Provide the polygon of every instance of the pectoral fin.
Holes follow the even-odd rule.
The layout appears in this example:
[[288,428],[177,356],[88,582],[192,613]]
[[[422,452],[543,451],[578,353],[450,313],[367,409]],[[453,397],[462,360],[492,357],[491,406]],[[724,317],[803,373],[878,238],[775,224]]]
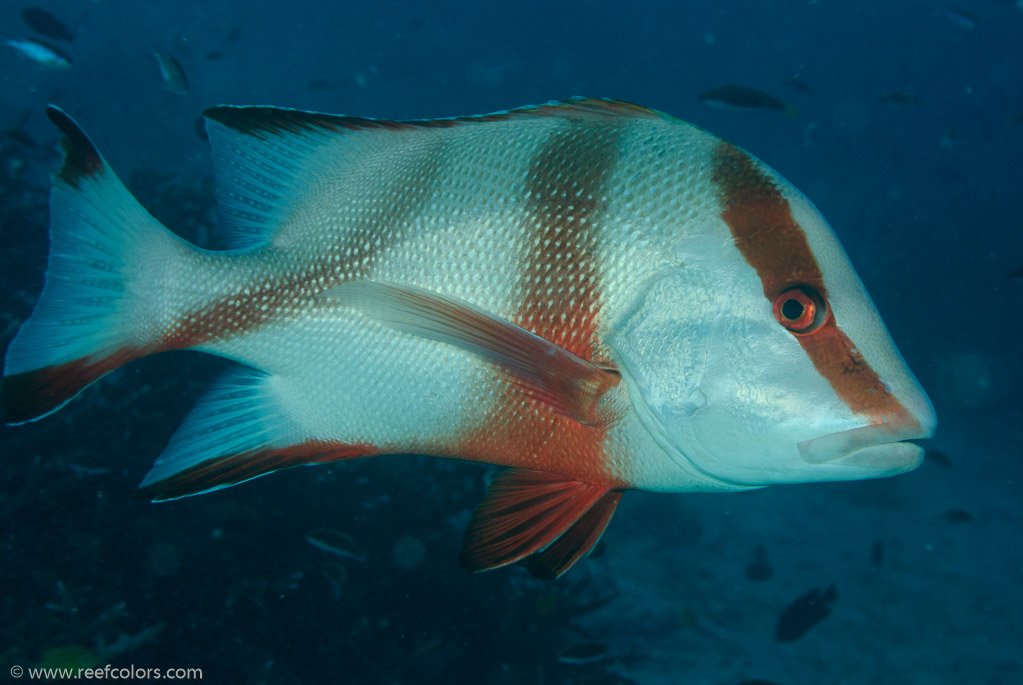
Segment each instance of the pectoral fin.
[[621,380],[617,370],[593,364],[511,322],[490,313],[468,302],[409,285],[366,281],[350,281],[327,291],[324,296],[353,307],[375,320],[396,330],[453,345],[469,351],[493,363],[531,396],[549,405],[556,411],[586,425],[599,425],[596,406],[601,397]]

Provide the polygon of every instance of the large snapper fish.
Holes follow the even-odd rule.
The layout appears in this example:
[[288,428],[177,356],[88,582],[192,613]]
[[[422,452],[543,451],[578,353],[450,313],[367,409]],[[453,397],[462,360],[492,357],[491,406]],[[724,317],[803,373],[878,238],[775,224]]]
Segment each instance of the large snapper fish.
[[625,490],[739,491],[771,484],[883,477],[911,470],[921,462],[922,449],[909,440],[930,437],[936,425],[932,405],[895,347],[875,307],[827,222],[804,196],[751,154],[661,112],[614,100],[576,99],[481,116],[397,122],[264,107],[217,107],[204,113],[215,162],[223,223],[232,232],[233,250],[207,251],[189,244],[158,223],[131,196],[75,121],[54,106],[47,113],[62,133],[63,165],[52,177],[50,262],[40,301],[7,349],[2,401],[8,424],[32,421],[54,412],[92,382],[133,359],[166,350],[195,349],[236,360],[239,368],[220,379],[185,421],[141,484],[146,494],[161,501],[226,487],[281,469],[374,455],[420,453],[508,466],[492,483],[467,527],[460,562],[475,572],[519,561],[539,577],[557,577],[588,552],[601,535]]

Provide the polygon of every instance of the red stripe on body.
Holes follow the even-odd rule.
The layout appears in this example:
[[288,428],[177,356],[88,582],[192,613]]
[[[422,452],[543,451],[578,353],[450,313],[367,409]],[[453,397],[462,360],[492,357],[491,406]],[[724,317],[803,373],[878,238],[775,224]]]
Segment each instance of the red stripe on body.
[[510,385],[481,425],[460,434],[452,454],[444,454],[445,450],[437,450],[438,456],[451,456],[462,459],[562,474],[579,481],[603,486],[610,489],[629,487],[607,470],[604,452],[606,428],[602,426],[586,426],[552,411],[522,393],[518,388]]
[[[803,230],[792,216],[790,206],[769,177],[750,155],[723,140],[717,147],[713,179],[719,190],[724,210],[721,215],[731,231],[736,246],[761,279],[765,296],[772,305],[781,293],[796,285],[808,285],[816,289],[826,303],[827,292],[821,271]],[[873,424],[897,422],[905,425],[916,421],[901,403],[894,397],[839,326],[829,305],[827,318],[821,326],[808,333],[793,334],[820,373],[854,412],[867,416]]]
[[[528,255],[521,280],[523,300],[512,322],[588,361],[604,365],[609,361],[601,357],[596,336],[600,311],[600,294],[595,252],[605,183],[618,157],[622,122],[589,122],[567,122],[555,128],[533,161],[525,196],[526,209],[521,225],[526,234],[524,245],[538,247]],[[614,488],[625,487],[607,468],[604,450],[607,429],[616,419],[598,405],[597,413],[604,412],[597,425],[585,425],[559,414],[506,381],[502,392],[484,424],[468,432],[459,442],[458,451],[467,458],[566,475],[583,482]]]
[[[446,157],[439,151],[409,150],[408,157],[395,164],[397,170],[378,190],[379,198],[388,198],[387,211],[360,211],[363,198],[350,198],[351,206],[345,206],[345,198],[337,198],[338,212],[345,220],[344,230],[336,233],[336,241],[305,245],[298,251],[267,251],[247,267],[234,269],[240,281],[232,294],[219,297],[200,307],[181,316],[160,340],[159,351],[191,348],[249,333],[276,319],[308,312],[318,307],[334,306],[318,298],[321,293],[346,281],[365,277],[373,268],[379,255],[404,239],[434,191]],[[270,109],[282,117],[299,117],[298,122],[328,116]],[[229,114],[240,108],[221,108]]]
[[[203,306],[180,317],[160,339],[159,350],[163,351],[192,348],[253,332],[269,321],[274,320],[290,309],[297,309],[305,300],[305,307],[312,306],[312,297],[321,289],[310,285],[320,278],[329,278],[327,287],[336,285],[344,280],[337,274],[327,274],[328,263],[312,263],[305,279],[288,276],[268,280],[264,285],[250,289],[248,294],[234,294],[218,298]],[[239,291],[245,290],[243,283]]]

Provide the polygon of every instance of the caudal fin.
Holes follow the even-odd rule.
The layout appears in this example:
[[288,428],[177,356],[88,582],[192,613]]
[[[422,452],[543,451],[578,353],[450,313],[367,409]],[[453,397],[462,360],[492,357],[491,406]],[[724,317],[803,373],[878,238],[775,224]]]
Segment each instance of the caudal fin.
[[152,290],[154,265],[168,266],[168,259],[194,249],[173,234],[146,212],[113,173],[82,129],[64,111],[52,106],[46,111],[51,121],[60,129],[64,163],[53,175],[50,202],[50,252],[44,289],[31,315],[8,347],[3,370],[2,401],[5,423],[16,424],[35,420],[56,411],[91,383],[125,363],[159,350],[153,319],[145,305],[147,289]]

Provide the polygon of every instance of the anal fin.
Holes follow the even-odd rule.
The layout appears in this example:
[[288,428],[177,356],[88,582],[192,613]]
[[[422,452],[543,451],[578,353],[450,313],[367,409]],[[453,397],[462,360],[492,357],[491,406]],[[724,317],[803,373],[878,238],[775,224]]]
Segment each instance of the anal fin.
[[153,501],[165,501],[202,493],[224,488],[281,470],[298,466],[322,464],[358,457],[376,455],[376,450],[371,445],[311,441],[276,449],[270,448],[245,452],[213,458],[171,475],[161,480],[140,486],[140,495]]
[[[492,482],[484,499],[476,509],[466,530],[459,561],[467,569],[473,572],[487,570],[513,563],[544,550],[532,565],[542,577],[555,577],[565,571],[590,549],[600,536],[620,498],[620,493],[603,486],[580,482],[559,474],[525,469],[511,469],[503,472]],[[569,535],[563,544],[559,538]]]
[[224,375],[189,415],[139,486],[143,495],[154,500],[169,500],[228,487],[269,473],[296,466],[321,464],[352,458],[380,454],[375,446],[354,441],[346,442],[307,435],[289,421],[286,398],[273,377],[251,369],[238,369]]

